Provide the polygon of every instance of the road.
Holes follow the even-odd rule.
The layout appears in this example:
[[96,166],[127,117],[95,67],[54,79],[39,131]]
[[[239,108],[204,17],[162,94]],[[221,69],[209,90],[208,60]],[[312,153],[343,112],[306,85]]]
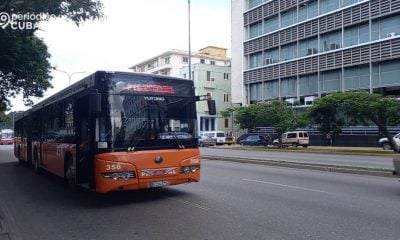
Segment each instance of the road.
[[312,163],[336,165],[365,167],[393,169],[392,157],[363,156],[349,155],[325,154],[311,153],[289,152],[267,151],[245,150],[241,150],[233,148],[201,148],[201,153],[204,155],[208,155],[226,157],[235,157],[257,159],[266,159],[271,160],[295,162]]
[[12,156],[10,147],[0,145],[0,209],[13,239],[43,240],[48,239],[176,239],[277,239],[281,240],[362,239],[398,240],[400,235],[400,184],[395,179],[284,168],[206,160],[202,162],[202,182],[147,191],[114,193],[106,195],[99,195],[82,191],[74,192],[64,187],[61,181],[54,177],[45,174],[39,175],[33,173],[28,167],[18,164]]

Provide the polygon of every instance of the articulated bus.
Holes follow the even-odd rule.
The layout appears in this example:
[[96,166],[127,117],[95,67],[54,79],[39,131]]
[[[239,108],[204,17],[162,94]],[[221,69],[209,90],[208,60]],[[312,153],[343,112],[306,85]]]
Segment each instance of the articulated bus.
[[203,99],[199,96],[195,96],[193,81],[171,77],[132,73],[98,71],[34,106],[19,116],[15,122],[15,131],[16,141],[13,152],[19,161],[31,164],[34,171],[44,170],[63,178],[67,184],[81,186],[100,193],[124,190],[133,190],[195,182],[200,181],[200,168],[201,162],[197,135],[196,101],[207,100],[210,114],[215,114],[215,101],[210,99]]

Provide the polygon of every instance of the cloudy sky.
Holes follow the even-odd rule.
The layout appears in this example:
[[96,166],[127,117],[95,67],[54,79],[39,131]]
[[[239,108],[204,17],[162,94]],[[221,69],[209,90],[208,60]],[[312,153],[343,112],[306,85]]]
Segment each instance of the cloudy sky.
[[[77,73],[72,76],[72,83],[98,70],[123,71],[129,71],[129,67],[151,57],[171,49],[188,50],[188,23],[187,0],[103,0],[105,18],[99,21],[87,22],[78,28],[74,23],[59,19],[49,21],[41,24],[37,35],[44,39],[52,56],[50,60],[52,65],[68,73],[81,72],[86,73]],[[230,0],[191,0],[191,37],[192,51],[211,45],[230,49]],[[68,77],[65,73],[54,71],[52,83],[54,88],[45,93],[45,97],[49,96],[68,86]],[[27,110],[20,99],[12,100],[14,106],[13,110]]]

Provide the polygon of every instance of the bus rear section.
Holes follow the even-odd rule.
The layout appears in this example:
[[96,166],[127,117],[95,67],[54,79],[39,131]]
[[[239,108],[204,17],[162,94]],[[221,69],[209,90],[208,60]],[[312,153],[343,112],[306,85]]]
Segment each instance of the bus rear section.
[[14,143],[14,134],[13,130],[9,129],[4,129],[0,131],[0,145],[9,145]]
[[128,190],[134,190],[168,186],[186,183],[197,182],[200,180],[200,157],[198,149],[184,149],[180,150],[171,150],[143,151],[128,153],[110,153],[100,154],[96,156],[95,168],[96,180],[96,192],[103,193],[111,191]]

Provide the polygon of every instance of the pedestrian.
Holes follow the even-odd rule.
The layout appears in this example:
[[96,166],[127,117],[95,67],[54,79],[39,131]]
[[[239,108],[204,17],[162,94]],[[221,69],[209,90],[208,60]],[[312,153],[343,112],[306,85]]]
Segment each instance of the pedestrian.
[[326,136],[328,144],[328,146],[332,146],[333,142],[332,135],[331,133],[328,133]]

